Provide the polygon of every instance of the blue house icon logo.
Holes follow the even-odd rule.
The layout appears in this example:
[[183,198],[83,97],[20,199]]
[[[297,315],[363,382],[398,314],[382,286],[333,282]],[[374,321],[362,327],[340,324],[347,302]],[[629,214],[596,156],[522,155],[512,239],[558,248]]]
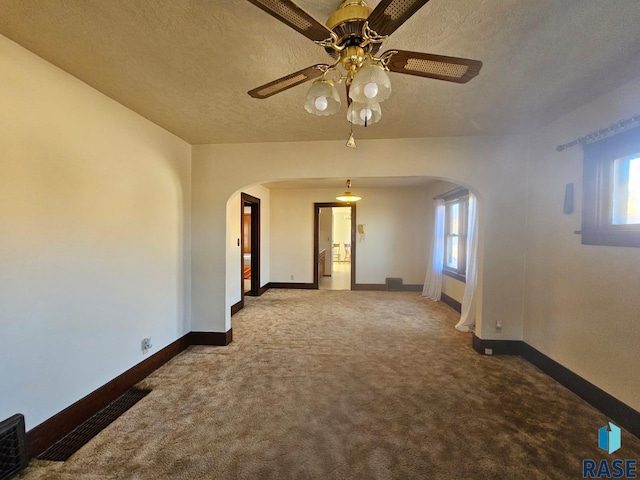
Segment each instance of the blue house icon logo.
[[610,454],[616,451],[621,448],[621,429],[609,421],[608,427],[604,426],[599,429],[598,440],[598,447],[606,451]]

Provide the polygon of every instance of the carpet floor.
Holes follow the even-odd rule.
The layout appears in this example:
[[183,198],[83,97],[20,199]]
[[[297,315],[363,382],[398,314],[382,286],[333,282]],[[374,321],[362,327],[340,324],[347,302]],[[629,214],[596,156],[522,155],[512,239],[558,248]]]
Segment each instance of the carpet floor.
[[622,448],[611,456],[597,447],[598,429],[609,422],[605,416],[521,358],[513,356],[479,356],[471,347],[471,336],[454,330],[458,315],[447,306],[408,292],[384,292],[289,290],[271,290],[257,298],[245,297],[246,307],[233,317],[234,342],[226,347],[191,346],[138,385],[153,391],[65,462],[33,461],[19,478],[48,480],[161,479],[548,479],[582,478],[582,459],[640,458],[640,439],[622,430]]

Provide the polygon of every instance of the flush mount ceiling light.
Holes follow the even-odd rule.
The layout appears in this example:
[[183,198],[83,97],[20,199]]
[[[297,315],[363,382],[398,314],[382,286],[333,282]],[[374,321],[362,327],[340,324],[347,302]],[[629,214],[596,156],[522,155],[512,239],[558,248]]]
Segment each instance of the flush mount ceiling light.
[[336,197],[337,200],[343,202],[349,203],[354,202],[361,200],[361,197],[353,194],[351,192],[351,180],[348,179],[346,182],[346,186],[347,190],[344,194]]
[[305,108],[308,112],[320,116],[331,115],[339,110],[341,104],[335,83],[345,83],[349,110],[347,117],[351,123],[367,126],[378,121],[381,116],[380,103],[390,97],[392,86],[387,71],[464,84],[480,73],[481,61],[401,50],[390,50],[378,55],[382,43],[399,27],[430,0],[381,0],[373,10],[362,0],[346,0],[328,19],[325,26],[291,0],[248,0],[255,5],[324,48],[335,61],[331,64],[316,64],[266,84],[248,92],[253,98],[264,99],[307,81],[320,78],[312,86],[306,97]]

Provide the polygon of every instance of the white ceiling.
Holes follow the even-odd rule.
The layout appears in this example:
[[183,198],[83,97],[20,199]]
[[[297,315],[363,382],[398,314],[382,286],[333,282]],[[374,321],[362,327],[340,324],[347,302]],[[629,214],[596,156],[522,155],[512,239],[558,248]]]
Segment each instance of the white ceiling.
[[[138,113],[193,144],[328,140],[345,140],[348,134],[344,96],[342,110],[333,117],[316,117],[305,112],[303,104],[308,85],[298,86],[263,101],[248,97],[248,90],[313,64],[330,60],[324,50],[245,0],[0,0],[0,32]],[[382,50],[396,48],[477,59],[485,63],[478,77],[463,85],[391,73],[393,96],[382,104],[383,116],[377,125],[356,128],[356,139],[531,133],[535,128],[640,75],[640,0],[432,0],[384,43]],[[298,0],[299,4],[323,22],[339,4],[340,0]]]

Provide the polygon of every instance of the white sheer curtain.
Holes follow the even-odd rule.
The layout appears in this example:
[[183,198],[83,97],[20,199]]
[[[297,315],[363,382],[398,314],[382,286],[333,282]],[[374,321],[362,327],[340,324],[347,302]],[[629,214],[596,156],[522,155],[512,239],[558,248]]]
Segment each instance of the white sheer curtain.
[[432,253],[429,260],[422,295],[433,300],[439,301],[441,297],[442,287],[442,275],[444,256],[444,235],[445,213],[445,204],[444,200],[439,198],[434,201],[435,213],[434,218],[433,245]]
[[468,218],[466,260],[467,258],[466,275],[466,284],[462,304],[460,321],[456,324],[455,328],[464,332],[472,332],[475,325],[477,278],[478,229],[477,199],[470,191],[469,195]]

